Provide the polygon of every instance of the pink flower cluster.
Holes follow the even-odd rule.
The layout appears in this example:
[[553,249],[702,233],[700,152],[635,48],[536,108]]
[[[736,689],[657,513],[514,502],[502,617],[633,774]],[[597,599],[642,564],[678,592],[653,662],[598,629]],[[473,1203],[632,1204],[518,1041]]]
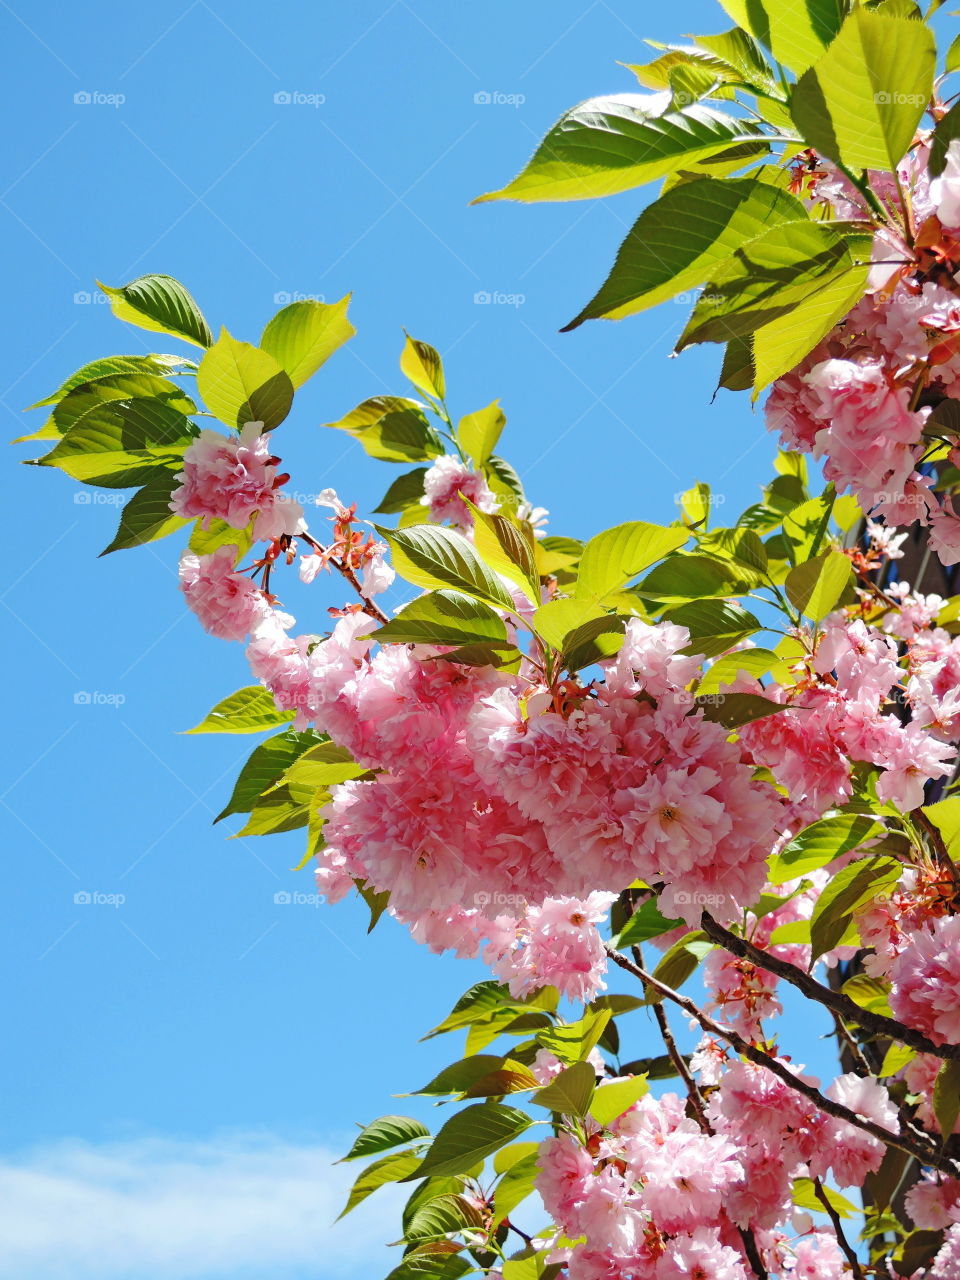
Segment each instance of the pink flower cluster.
[[268,540],[302,530],[302,507],[278,491],[284,479],[278,473],[269,435],[261,434],[263,423],[246,423],[238,436],[226,436],[206,428],[185,451],[182,472],[176,477],[181,483],[171,496],[170,509],[184,518],[202,518],[204,528],[209,527],[211,519],[219,519],[236,529],[244,529],[253,521],[254,538]]
[[[932,406],[945,397],[960,397],[960,294],[945,275],[930,279],[921,257],[884,227],[874,238],[874,266],[866,295],[796,368],[775,382],[765,408],[768,426],[779,434],[783,445],[823,459],[825,476],[842,492],[852,490],[865,510],[895,526],[918,522],[931,527],[930,544],[946,565],[960,561],[960,519],[949,502],[941,505],[931,491],[932,479],[917,472],[929,444],[921,435]],[[901,180],[911,191],[914,220],[958,235],[960,218],[955,172],[960,150],[954,142],[945,175],[931,185],[926,168],[928,149],[921,146],[901,168]],[[811,193],[812,201],[829,204],[838,217],[870,218],[858,193],[829,167]],[[900,207],[890,176],[873,175],[874,189],[893,207]],[[922,387],[925,397],[919,404],[913,390]],[[915,261],[915,268],[902,268],[897,263]]]
[[470,531],[473,527],[473,517],[463,498],[467,500],[481,511],[489,513],[497,511],[499,505],[481,472],[472,469],[452,455],[443,455],[430,466],[424,478],[424,496],[420,502],[429,509],[430,520],[436,523],[448,522],[461,530]]
[[[583,1139],[566,1130],[540,1144],[537,1186],[549,1214],[568,1239],[583,1239],[565,1259],[570,1280],[628,1276],[635,1280],[674,1280],[691,1276],[741,1280],[755,1273],[746,1260],[742,1230],[750,1230],[769,1273],[822,1278],[843,1276],[843,1259],[834,1236],[825,1231],[805,1235],[791,1251],[780,1228],[793,1211],[792,1190],[794,1178],[832,1176],[842,1185],[859,1185],[867,1172],[878,1169],[885,1149],[881,1142],[844,1121],[829,1117],[762,1068],[736,1062],[725,1071],[709,1101],[706,1129],[688,1117],[684,1101],[675,1094],[643,1098],[605,1130],[587,1120]],[[838,1079],[827,1094],[896,1134],[898,1115],[881,1085],[849,1075]]]
[[[427,912],[441,913],[428,927],[434,941],[444,932],[463,947],[464,914],[475,913],[478,936],[488,937],[500,963],[519,966],[513,981],[523,987],[533,972],[556,971],[556,957],[574,941],[554,914],[531,914],[546,898],[586,900],[587,923],[597,904],[596,892],[615,893],[637,878],[665,884],[664,907],[695,923],[706,901],[720,918],[731,921],[755,898],[765,881],[764,861],[777,835],[783,803],[769,784],[758,782],[725,728],[704,718],[683,689],[700,660],[679,654],[690,638],[682,628],[631,621],[620,657],[606,664],[606,682],[557,710],[548,694],[531,694],[528,677],[446,663],[440,655],[391,644],[370,655],[370,638],[345,618],[327,642],[304,645],[275,627],[260,627],[249,649],[253,668],[282,705],[342,744],[377,776],[337,787],[327,813],[324,865],[390,893],[392,907],[409,922]],[[588,933],[576,967],[595,975],[597,953]],[[497,917],[508,915],[514,944],[508,948]]]
[[788,709],[743,727],[740,739],[757,764],[767,767],[796,802],[803,802],[798,811],[808,821],[852,794],[850,761],[865,761],[883,770],[877,781],[877,796],[906,812],[923,804],[925,782],[949,775],[955,750],[917,721],[904,724],[889,712],[889,701],[902,693],[907,674],[899,665],[899,655],[893,640],[865,623],[838,615],[828,620],[806,677],[791,687],[742,680],[737,686],[763,695]]

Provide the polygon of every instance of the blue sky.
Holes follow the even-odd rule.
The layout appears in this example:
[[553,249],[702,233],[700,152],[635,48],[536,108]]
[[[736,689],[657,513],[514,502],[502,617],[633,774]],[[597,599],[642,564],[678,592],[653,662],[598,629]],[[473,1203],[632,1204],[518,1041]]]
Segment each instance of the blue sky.
[[[773,451],[746,399],[711,397],[719,365],[714,350],[667,358],[686,311],[673,303],[630,321],[557,334],[600,282],[645,193],[596,204],[467,206],[470,197],[503,184],[562,110],[583,97],[636,87],[618,61],[644,60],[643,35],[664,39],[729,25],[707,0],[649,7],[618,0],[490,0],[474,7],[433,0],[355,0],[351,5],[212,3],[59,5],[0,5],[9,70],[0,89],[6,113],[7,330],[2,388],[7,437],[32,429],[20,411],[98,354],[165,349],[94,301],[94,279],[117,285],[147,270],[172,273],[187,283],[214,324],[252,341],[276,306],[299,294],[335,299],[352,290],[359,336],[308,385],[283,431],[283,454],[300,492],[331,486],[369,510],[397,473],[322,426],[370,394],[400,391],[401,325],[445,354],[453,411],[471,412],[499,396],[510,420],[502,449],[524,475],[531,498],[550,509],[552,532],[584,536],[623,519],[671,520],[676,492],[708,478],[732,515],[754,498]],[[0,1202],[8,1251],[0,1277],[143,1280],[379,1275],[393,1264],[378,1244],[396,1236],[396,1219],[376,1207],[345,1229],[327,1230],[347,1175],[329,1169],[329,1154],[345,1150],[352,1124],[400,1107],[389,1095],[419,1085],[461,1052],[459,1042],[418,1040],[481,971],[422,951],[389,921],[367,939],[362,906],[277,905],[275,893],[313,890],[308,872],[293,874],[300,835],[239,841],[211,823],[254,739],[178,736],[220,698],[248,681],[241,649],[205,638],[175,591],[176,540],[96,560],[116,528],[117,507],[79,500],[80,488],[61,474],[23,469],[6,450],[12,535],[5,578],[8,731],[2,819],[8,855],[0,934],[6,1050],[0,1059]],[[289,601],[305,628],[339,597],[322,586]],[[637,1022],[629,1056],[656,1051],[649,1029]],[[797,1038],[808,1063],[820,1055],[809,1027]],[[76,893],[115,899],[77,904]]]

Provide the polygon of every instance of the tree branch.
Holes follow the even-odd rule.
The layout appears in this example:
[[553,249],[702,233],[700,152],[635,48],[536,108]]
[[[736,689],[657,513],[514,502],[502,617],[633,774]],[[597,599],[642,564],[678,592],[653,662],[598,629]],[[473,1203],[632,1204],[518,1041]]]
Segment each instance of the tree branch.
[[960,1045],[946,1044],[938,1046],[921,1033],[890,1017],[863,1009],[847,996],[820,983],[807,972],[736,935],[717,923],[708,913],[704,912],[701,921],[701,928],[708,937],[733,954],[789,982],[806,995],[842,1017],[854,1022],[868,1032],[895,1040],[919,1051],[943,1059],[960,1060]]
[[814,1178],[813,1182],[815,1193],[832,1222],[838,1243],[850,1265],[854,1280],[864,1280],[860,1262],[845,1235],[840,1218],[825,1191],[819,1178]]
[[669,999],[690,1014],[706,1031],[725,1040],[744,1057],[774,1074],[791,1088],[805,1096],[825,1113],[861,1129],[888,1146],[896,1147],[926,1164],[955,1176],[960,1172],[957,1165],[936,1146],[922,1142],[912,1136],[895,1134],[827,1097],[818,1089],[793,1073],[779,1061],[751,1044],[733,1029],[720,1025],[699,1009],[695,1002],[672,989],[608,945],[606,951],[608,957],[647,986]]

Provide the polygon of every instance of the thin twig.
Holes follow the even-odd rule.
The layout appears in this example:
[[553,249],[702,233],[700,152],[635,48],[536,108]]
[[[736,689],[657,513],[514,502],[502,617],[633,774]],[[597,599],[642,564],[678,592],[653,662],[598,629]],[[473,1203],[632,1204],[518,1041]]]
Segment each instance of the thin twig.
[[856,1254],[845,1236],[840,1218],[825,1191],[819,1178],[814,1178],[813,1182],[815,1193],[830,1218],[834,1228],[838,1243],[850,1265],[854,1280],[864,1280],[863,1272]]
[[842,1104],[830,1099],[814,1086],[792,1072],[779,1060],[757,1048],[733,1029],[717,1023],[702,1011],[694,1001],[673,990],[611,947],[606,947],[607,956],[616,964],[688,1012],[707,1032],[726,1041],[744,1057],[774,1074],[791,1088],[805,1096],[822,1111],[868,1133],[886,1145],[896,1147],[926,1164],[956,1176],[960,1170],[954,1161],[932,1144],[924,1143],[909,1135],[896,1134],[861,1116]]
[[866,1031],[895,1040],[924,1053],[951,1060],[960,1059],[960,1045],[952,1044],[937,1045],[920,1032],[905,1026],[895,1019],[863,1009],[847,996],[820,983],[804,970],[757,947],[718,924],[708,913],[704,912],[701,921],[701,928],[707,936],[733,954],[789,982],[810,998],[815,1000],[833,1012],[854,1022]]

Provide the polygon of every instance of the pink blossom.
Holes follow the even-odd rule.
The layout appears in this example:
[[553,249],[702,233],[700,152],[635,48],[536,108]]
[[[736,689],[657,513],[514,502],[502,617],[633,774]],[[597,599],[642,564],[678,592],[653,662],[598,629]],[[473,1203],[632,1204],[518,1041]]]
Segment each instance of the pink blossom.
[[949,1228],[943,1244],[937,1254],[928,1275],[928,1280],[956,1280],[960,1275],[960,1223]]
[[181,482],[171,496],[170,509],[185,518],[202,518],[204,528],[216,517],[241,530],[256,516],[255,533],[256,538],[270,538],[297,531],[302,519],[302,510],[297,503],[280,500],[277,490],[280,480],[269,434],[261,434],[263,423],[247,423],[238,436],[229,437],[205,428],[185,452],[183,470],[176,478]]
[[493,968],[496,975],[508,983],[513,996],[521,997],[545,986],[553,986],[570,999],[585,1002],[591,1000],[604,985],[602,979],[607,963],[604,947],[596,925],[604,920],[615,895],[595,892],[583,900],[571,897],[547,898],[541,906],[530,907],[518,932],[522,946],[507,952]]
[[571,1135],[564,1133],[557,1137],[548,1139],[541,1143],[538,1154],[539,1171],[536,1180],[536,1187],[550,1216],[569,1233],[578,1234],[577,1211],[585,1198],[587,1183],[594,1173],[594,1162],[584,1149]]
[[[235,572],[236,546],[224,545],[207,555],[197,555],[187,550],[182,554],[179,568],[180,584],[188,605],[207,632],[226,640],[242,640],[264,619],[271,614],[270,604],[257,585],[246,575]],[[279,625],[292,625],[293,618]]]
[[431,520],[438,523],[447,521],[459,528],[469,531],[473,526],[473,517],[463,500],[465,498],[480,510],[486,512],[495,512],[498,508],[497,500],[488,486],[481,472],[473,470],[453,455],[445,455],[435,460],[424,476],[424,496],[420,502],[428,507]]
[[846,1260],[834,1235],[826,1230],[819,1230],[807,1236],[796,1244],[794,1267],[791,1273],[791,1280],[842,1280],[848,1274]]
[[678,1236],[669,1243],[665,1252],[657,1264],[656,1280],[747,1280],[749,1274],[739,1253],[721,1241],[716,1231],[702,1226],[696,1228],[691,1234]]
[[953,139],[947,149],[944,168],[940,176],[930,182],[930,197],[935,207],[938,218],[947,227],[953,229],[960,228],[960,141]]
[[938,1231],[943,1230],[960,1221],[960,1180],[945,1176],[927,1172],[922,1181],[916,1182],[909,1190],[906,1197],[906,1208],[915,1226],[920,1229]]
[[960,1042],[960,915],[930,919],[910,937],[909,942],[895,959],[890,969],[891,988],[890,1003],[895,1017],[925,1034],[936,1044]]
[[[878,1171],[886,1150],[884,1142],[848,1122],[830,1117],[827,1122],[823,1141],[808,1161],[811,1176],[824,1176],[829,1167],[840,1186],[861,1186],[867,1173]],[[876,1080],[860,1077],[853,1073],[847,1073],[834,1080],[825,1092],[828,1097],[893,1134],[898,1134],[900,1129],[897,1110],[883,1085]]]

